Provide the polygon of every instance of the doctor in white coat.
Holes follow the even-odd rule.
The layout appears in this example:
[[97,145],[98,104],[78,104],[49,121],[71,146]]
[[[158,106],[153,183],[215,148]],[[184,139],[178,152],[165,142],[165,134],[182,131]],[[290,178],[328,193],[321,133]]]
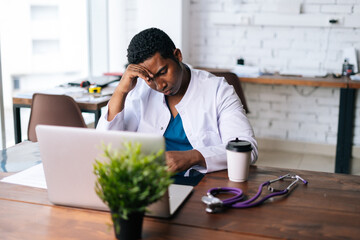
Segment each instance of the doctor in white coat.
[[101,117],[96,129],[131,131],[157,133],[165,136],[166,148],[166,162],[170,171],[179,172],[193,168],[203,173],[221,170],[227,168],[225,147],[227,142],[236,138],[250,142],[253,148],[251,156],[252,164],[257,160],[258,150],[253,130],[246,116],[240,100],[232,87],[221,77],[217,77],[205,71],[191,69],[182,62],[182,54],[165,32],[155,28],[151,28],[138,33],[131,41],[128,48],[128,58],[129,64],[108,104],[106,112]]

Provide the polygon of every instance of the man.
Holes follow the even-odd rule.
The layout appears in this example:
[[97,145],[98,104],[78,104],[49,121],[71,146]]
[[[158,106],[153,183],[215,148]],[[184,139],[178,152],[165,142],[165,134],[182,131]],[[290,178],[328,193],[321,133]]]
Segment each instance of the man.
[[227,169],[225,147],[227,142],[236,138],[250,142],[253,148],[252,155],[252,164],[257,160],[257,145],[252,128],[245,114],[241,103],[232,86],[228,84],[224,78],[220,78],[204,71],[192,69],[182,62],[182,55],[180,50],[176,48],[171,39],[161,29],[151,28],[143,31],[134,36],[129,45],[127,55],[129,64],[108,104],[107,110],[98,123],[97,129],[134,131],[156,133],[164,135],[166,143],[166,162],[170,171],[179,172],[192,168],[204,173],[218,170]]

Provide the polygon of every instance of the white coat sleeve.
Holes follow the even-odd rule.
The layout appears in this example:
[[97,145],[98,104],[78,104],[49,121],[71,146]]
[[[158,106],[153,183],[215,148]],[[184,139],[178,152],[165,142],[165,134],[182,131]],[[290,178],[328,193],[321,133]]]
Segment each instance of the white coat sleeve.
[[96,129],[101,130],[108,130],[131,131],[137,131],[139,123],[139,108],[140,110],[139,104],[139,100],[133,97],[136,93],[136,91],[131,91],[128,95],[125,102],[124,109],[115,116],[113,120],[108,121],[108,106],[105,107],[104,112],[100,118],[98,123]]
[[252,164],[256,162],[258,155],[258,151],[257,144],[252,127],[246,116],[240,100],[232,87],[227,84],[221,84],[219,87],[216,98],[217,114],[217,119],[218,129],[222,144],[200,148],[196,148],[204,157],[207,165],[206,172],[211,172],[225,169],[227,168],[226,147],[227,142],[236,138],[240,140],[245,140],[251,143],[253,149],[251,155],[251,162]]
[[99,130],[118,130],[120,131],[125,130],[124,117],[124,111],[121,112],[116,115],[112,121],[108,121],[108,106],[106,106],[104,110],[104,114],[102,114],[97,125],[96,129]]

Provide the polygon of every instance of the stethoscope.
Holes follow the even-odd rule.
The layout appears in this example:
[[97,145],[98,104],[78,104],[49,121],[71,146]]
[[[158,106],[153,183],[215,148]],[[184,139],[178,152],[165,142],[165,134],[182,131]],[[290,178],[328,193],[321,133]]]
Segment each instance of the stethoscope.
[[[243,191],[239,188],[225,187],[212,188],[207,192],[207,196],[202,196],[202,201],[207,205],[206,212],[211,213],[216,212],[220,210],[224,207],[237,208],[248,208],[252,207],[257,206],[265,201],[270,198],[287,194],[294,185],[299,181],[303,182],[304,184],[308,184],[308,181],[304,180],[304,179],[297,175],[287,174],[276,179],[267,181],[261,184],[260,185],[257,194],[251,198],[245,201],[241,201],[244,197]],[[284,179],[296,179],[290,183],[288,187],[282,190],[276,189],[270,186],[275,182]],[[235,195],[232,197],[224,200],[220,200],[220,199],[214,196],[220,193],[223,193]],[[257,200],[261,194],[264,186],[268,186],[268,189],[271,193],[261,199]]]

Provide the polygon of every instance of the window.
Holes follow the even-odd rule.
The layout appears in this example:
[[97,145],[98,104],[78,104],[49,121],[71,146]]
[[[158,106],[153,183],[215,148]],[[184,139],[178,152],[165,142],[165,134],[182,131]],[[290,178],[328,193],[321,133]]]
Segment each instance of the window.
[[[6,138],[5,131],[4,112],[4,108],[3,104],[0,104],[0,134],[1,138],[0,139],[1,149],[5,149],[6,147]],[[0,103],[4,102],[3,101],[3,91],[2,76],[1,59],[1,50],[0,52]],[[0,45],[0,51],[1,49],[1,43]]]
[[[14,135],[12,101],[12,97],[20,93],[27,92],[31,93],[37,91],[50,88],[68,82],[86,78],[88,74],[88,43],[87,0],[54,0],[50,2],[33,0],[21,0],[17,1],[0,1],[0,33],[2,68],[2,85],[3,91],[1,104],[5,112],[0,116],[4,118],[6,126],[5,131],[0,133],[6,135],[6,147],[14,145]],[[27,139],[27,127],[30,109],[21,109],[23,139]]]

